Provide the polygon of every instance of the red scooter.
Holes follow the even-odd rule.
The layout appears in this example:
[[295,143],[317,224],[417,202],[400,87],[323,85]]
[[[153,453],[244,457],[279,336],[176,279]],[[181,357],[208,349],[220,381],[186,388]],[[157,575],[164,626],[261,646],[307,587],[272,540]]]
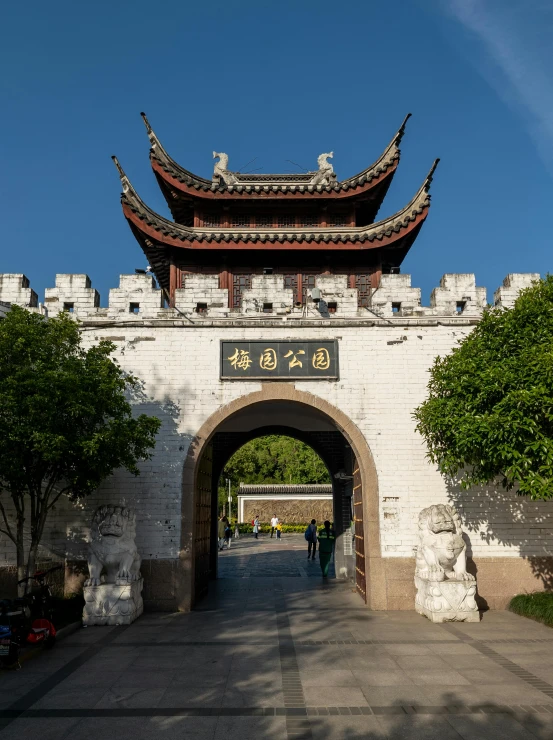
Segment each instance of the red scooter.
[[32,644],[43,643],[48,647],[52,647],[55,642],[56,634],[56,629],[53,623],[53,610],[52,595],[49,584],[45,582],[45,578],[53,572],[63,569],[63,565],[57,565],[45,571],[38,571],[34,575],[20,580],[18,585],[32,581],[37,585],[23,598],[27,603],[31,616],[31,622],[29,630],[26,636],[26,641]]
[[33,575],[19,581],[18,585],[34,580],[36,587],[29,593],[22,597],[11,600],[0,600],[0,664],[4,667],[14,666],[19,667],[19,653],[24,642],[34,645],[42,644],[46,647],[53,647],[56,637],[56,629],[53,622],[53,605],[50,587],[45,581],[46,577],[52,572],[62,569],[62,565],[38,572]]

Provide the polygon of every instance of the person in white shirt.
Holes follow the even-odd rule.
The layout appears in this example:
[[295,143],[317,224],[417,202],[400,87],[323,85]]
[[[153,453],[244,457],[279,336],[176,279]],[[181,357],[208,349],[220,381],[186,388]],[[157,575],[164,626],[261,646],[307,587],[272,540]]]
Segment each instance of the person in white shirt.
[[278,517],[274,514],[271,520],[271,538],[272,538],[274,534],[279,521]]

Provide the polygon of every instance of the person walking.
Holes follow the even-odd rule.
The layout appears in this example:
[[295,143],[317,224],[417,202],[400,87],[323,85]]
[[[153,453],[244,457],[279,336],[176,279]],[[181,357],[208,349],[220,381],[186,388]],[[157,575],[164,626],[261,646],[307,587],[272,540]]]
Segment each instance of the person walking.
[[224,522],[225,517],[221,516],[218,522],[218,534],[217,532],[218,539],[218,547],[219,551],[222,551],[224,544],[225,538],[224,540],[225,534],[225,520]]
[[230,521],[227,520],[225,525],[224,536],[224,540],[227,546],[227,549],[230,549],[231,545],[232,530]]
[[324,528],[318,532],[319,552],[319,559],[323,579],[328,577],[328,570],[334,549],[335,543],[335,533],[331,526],[330,522],[327,519],[324,523]]
[[308,543],[308,560],[310,559],[315,560],[316,551],[317,545],[317,531],[316,520],[312,519],[305,532],[305,538]]
[[279,521],[276,526],[276,536],[277,540],[281,540],[282,527],[282,523]]
[[271,538],[273,538],[273,535],[279,522],[279,520],[275,513],[273,516],[271,520]]
[[253,522],[253,532],[255,539],[258,539],[259,525],[259,517],[260,516],[256,515]]

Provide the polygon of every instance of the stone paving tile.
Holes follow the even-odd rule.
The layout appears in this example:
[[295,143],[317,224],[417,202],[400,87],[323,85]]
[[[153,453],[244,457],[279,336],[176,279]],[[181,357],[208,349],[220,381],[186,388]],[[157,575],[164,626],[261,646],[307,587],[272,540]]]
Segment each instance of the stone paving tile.
[[322,706],[334,705],[345,706],[367,706],[367,701],[361,689],[357,687],[315,686],[310,687],[304,687],[305,703],[309,706]]
[[95,705],[96,709],[140,708],[145,707],[157,707],[166,689],[164,688],[147,689],[134,687],[111,687],[101,698]]
[[0,731],[0,736],[1,740],[61,740],[65,737],[69,737],[73,738],[73,730],[79,724],[80,720],[73,718],[21,718],[15,720],[6,728]]
[[528,684],[515,676],[511,672],[496,666],[484,669],[480,668],[466,669],[459,668],[458,672],[472,684],[482,685],[499,684],[508,684],[517,686],[520,688],[528,687]]
[[360,687],[367,702],[371,706],[402,706],[423,705],[425,706],[430,704],[424,688],[416,686],[412,685],[361,685]]
[[379,686],[383,687],[402,686],[410,686],[414,685],[414,681],[406,672],[399,669],[390,670],[374,668],[370,664],[363,670],[354,670],[353,674],[359,686]]
[[356,716],[322,717],[319,716],[315,718],[310,718],[310,724],[313,737],[317,740],[336,740],[340,739],[355,740],[387,740],[387,736],[384,729],[376,717],[372,716],[364,716],[360,717]]
[[330,669],[323,672],[312,670],[300,670],[301,681],[304,688],[319,686],[347,687],[348,686],[356,687],[360,684],[351,670],[343,669]]
[[385,648],[386,652],[393,656],[427,656],[432,654],[431,648],[423,644],[399,644],[397,645],[386,645]]
[[444,644],[434,643],[427,644],[429,649],[432,653],[442,656],[446,661],[451,662],[448,660],[451,655],[451,660],[454,661],[458,657],[462,657],[466,656],[474,658],[483,657],[473,646],[467,643],[453,643],[449,642]]
[[272,688],[268,686],[262,686],[255,689],[244,689],[238,688],[233,684],[225,690],[220,707],[285,707],[284,695],[282,689]]
[[[158,670],[137,670],[133,668],[132,670],[122,673],[108,688],[119,689],[133,687],[140,689],[164,689],[174,684],[180,674],[179,670],[174,671]],[[194,679],[196,682],[196,673]]]
[[465,715],[449,716],[446,721],[464,738],[472,740],[535,740],[535,734],[527,729],[513,718],[503,715],[494,715],[474,714],[469,716]]
[[32,705],[32,709],[92,709],[105,693],[105,689],[101,688],[89,689],[84,690],[80,687],[69,689],[61,690],[57,687],[50,691],[41,699]]
[[448,717],[427,715],[421,716],[411,715],[402,716],[378,716],[378,722],[388,740],[461,740],[473,740],[473,735],[469,734],[464,735],[459,733],[450,722]]
[[436,668],[416,669],[405,669],[406,674],[411,678],[416,685],[426,685],[457,686],[468,685],[471,683],[458,672],[451,669],[447,670]]
[[397,665],[402,669],[407,670],[424,670],[428,669],[437,670],[445,670],[452,669],[450,665],[444,661],[441,657],[433,655],[408,655],[404,656],[396,656]]
[[[548,717],[541,714],[537,715],[539,716],[527,714],[526,716],[521,716],[517,715],[517,722],[535,736],[541,740],[551,740],[553,737],[553,716]],[[503,737],[507,740],[509,736],[507,734]]]
[[159,708],[170,707],[180,708],[197,707],[220,707],[225,691],[224,685],[210,686],[195,686],[191,684],[186,685],[173,686],[165,690],[158,704]]
[[123,675],[121,671],[105,671],[99,670],[91,671],[88,667],[88,663],[84,666],[74,672],[64,680],[58,684],[57,690],[61,691],[80,688],[84,691],[89,689],[102,688],[106,690],[116,683],[120,678]]
[[[69,731],[68,740],[91,740],[91,736],[102,740],[109,738],[116,738],[116,740],[213,740],[217,727],[218,719],[213,717],[176,717],[133,718],[129,717],[120,718],[104,717],[89,719],[84,719]],[[27,740],[43,740],[39,735]]]
[[[284,717],[222,717],[218,719],[214,740],[287,740],[286,722]],[[165,740],[162,735],[158,740]]]

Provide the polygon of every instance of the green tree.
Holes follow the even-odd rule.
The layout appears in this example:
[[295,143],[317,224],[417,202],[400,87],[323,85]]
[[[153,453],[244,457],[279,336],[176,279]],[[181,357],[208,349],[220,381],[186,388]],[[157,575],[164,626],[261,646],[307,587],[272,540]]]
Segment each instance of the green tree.
[[535,499],[553,499],[553,276],[548,276],[520,293],[512,309],[491,309],[485,312],[480,323],[448,356],[436,359],[430,377],[428,398],[414,413],[418,429],[428,444],[428,456],[444,475],[459,478],[464,488],[499,480],[507,490],[517,485],[519,493]]
[[228,491],[226,480],[230,478],[234,503],[236,500],[236,495],[240,483],[251,484],[307,484],[330,483],[331,481],[327,468],[316,452],[306,444],[293,438],[280,435],[270,435],[252,440],[244,445],[231,456],[222,472],[219,488],[219,502],[221,506],[227,501]]
[[[62,494],[76,500],[88,495],[117,468],[121,467],[138,476],[137,460],[149,459],[160,423],[157,418],[144,415],[133,418],[126,394],[137,388],[137,379],[125,374],[110,357],[115,345],[105,340],[87,350],[82,348],[78,324],[66,314],[50,319],[14,306],[0,323],[0,529],[16,546],[18,579],[34,572],[38,549],[49,513]],[[12,499],[13,516],[8,511],[6,495]]]

